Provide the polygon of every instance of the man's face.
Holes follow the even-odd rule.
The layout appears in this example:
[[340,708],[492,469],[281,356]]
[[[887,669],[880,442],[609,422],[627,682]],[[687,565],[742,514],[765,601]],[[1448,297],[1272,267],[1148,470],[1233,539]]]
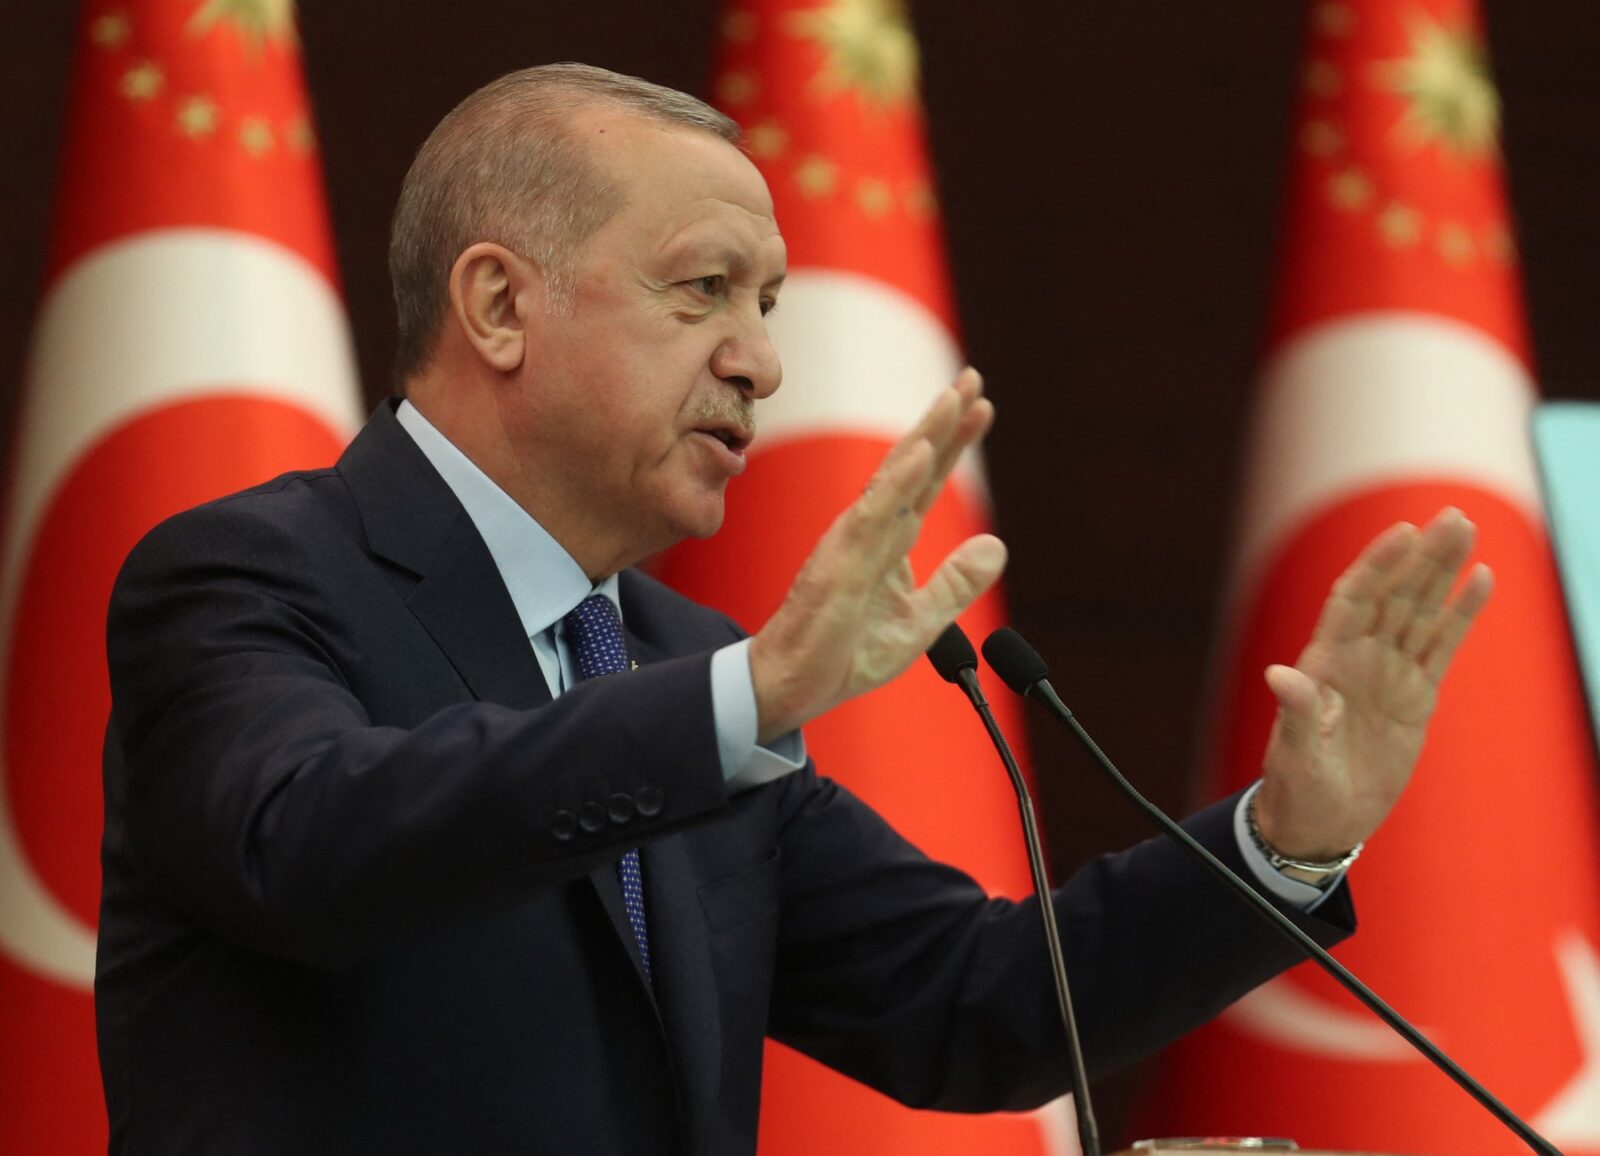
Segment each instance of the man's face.
[[539,490],[535,513],[592,574],[631,563],[686,536],[706,537],[721,527],[725,486],[745,467],[744,451],[753,433],[753,402],[778,388],[781,371],[764,324],[786,270],[786,253],[765,182],[739,149],[708,133],[665,126],[613,111],[594,111],[579,123],[600,165],[616,179],[628,203],[585,243],[575,268],[575,304],[569,315],[547,310],[530,319],[528,352],[509,420],[530,488]]

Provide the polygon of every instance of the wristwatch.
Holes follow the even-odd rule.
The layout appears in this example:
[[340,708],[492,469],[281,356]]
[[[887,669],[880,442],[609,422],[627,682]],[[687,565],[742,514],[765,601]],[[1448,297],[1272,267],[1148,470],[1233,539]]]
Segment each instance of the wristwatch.
[[1303,860],[1285,856],[1267,842],[1257,825],[1255,809],[1256,795],[1251,795],[1246,808],[1246,826],[1251,840],[1273,868],[1290,878],[1319,887],[1329,887],[1360,857],[1365,843],[1359,843],[1339,858],[1323,862]]

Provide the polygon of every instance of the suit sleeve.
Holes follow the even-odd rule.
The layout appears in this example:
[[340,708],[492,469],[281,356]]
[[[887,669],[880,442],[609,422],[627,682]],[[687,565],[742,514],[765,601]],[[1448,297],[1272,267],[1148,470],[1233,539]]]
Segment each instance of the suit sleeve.
[[[188,916],[262,953],[323,966],[355,965],[409,935],[511,904],[532,889],[573,877],[641,842],[677,830],[726,806],[710,703],[709,654],[657,663],[628,676],[586,683],[546,706],[523,711],[472,700],[461,686],[458,701],[411,726],[379,725],[351,686],[361,642],[345,636],[338,603],[364,592],[330,589],[329,568],[312,547],[236,499],[193,512],[159,528],[133,553],[115,587],[108,621],[108,652],[114,705],[107,745],[108,840],[124,843],[141,876]],[[626,826],[607,821],[605,807],[620,794],[635,808]]]
[[[781,846],[783,920],[770,1026],[773,1036],[909,1105],[959,1111],[1021,1110],[1037,1106],[1069,1090],[1069,1068],[1037,903],[987,899],[969,876],[925,858],[843,788],[815,777],[789,788],[796,799]],[[1055,892],[1055,903],[1085,1055],[1093,1076],[1129,1063],[1210,1019],[1245,992],[1300,960],[1263,920],[1170,842],[1159,838],[1088,864]],[[1236,872],[1244,868],[1231,831],[1233,796],[1187,820],[1186,828]],[[1355,919],[1345,887],[1312,914],[1286,913],[1325,946],[1350,934]]]

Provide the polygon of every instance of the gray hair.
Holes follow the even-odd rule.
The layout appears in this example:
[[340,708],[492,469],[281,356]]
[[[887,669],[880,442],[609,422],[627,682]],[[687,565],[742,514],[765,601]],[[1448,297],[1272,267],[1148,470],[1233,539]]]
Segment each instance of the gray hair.
[[571,62],[527,68],[501,77],[468,96],[441,121],[421,147],[403,182],[392,224],[389,263],[398,317],[397,386],[427,365],[448,306],[448,276],[459,254],[480,240],[498,243],[536,262],[546,275],[552,308],[570,309],[574,292],[573,267],[586,240],[625,204],[623,191],[604,174],[569,130],[574,113],[601,103],[650,119],[706,131],[737,145],[741,132],[736,122],[694,97],[638,78]]

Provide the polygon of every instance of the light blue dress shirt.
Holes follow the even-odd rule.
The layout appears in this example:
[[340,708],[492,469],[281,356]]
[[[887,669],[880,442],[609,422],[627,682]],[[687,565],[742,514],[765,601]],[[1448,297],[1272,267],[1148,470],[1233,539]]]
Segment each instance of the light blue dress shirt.
[[[464,507],[484,541],[507,588],[553,698],[576,682],[575,666],[565,638],[564,617],[591,593],[601,593],[617,604],[617,577],[613,574],[594,586],[565,548],[408,402],[401,402],[396,417]],[[734,794],[781,777],[803,767],[806,755],[799,731],[781,737],[769,747],[757,744],[758,719],[746,639],[716,651],[711,663],[713,709],[723,776]],[[1320,888],[1291,878],[1274,869],[1248,836],[1244,813],[1259,783],[1242,797],[1234,816],[1235,835],[1246,863],[1264,889],[1306,912],[1314,909],[1335,887]]]

